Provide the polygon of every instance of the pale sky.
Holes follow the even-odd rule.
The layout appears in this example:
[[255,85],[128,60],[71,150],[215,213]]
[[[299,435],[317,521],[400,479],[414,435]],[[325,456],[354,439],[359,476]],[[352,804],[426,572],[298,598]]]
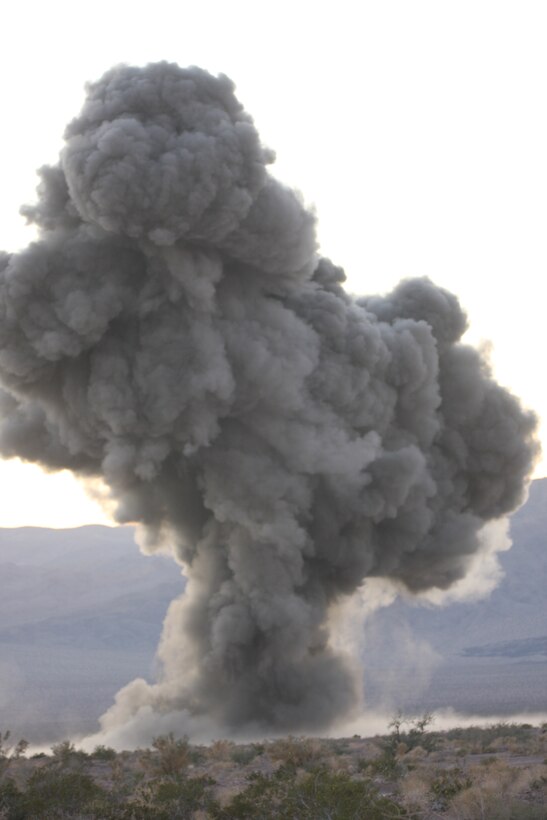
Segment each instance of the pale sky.
[[[547,389],[541,364],[544,346],[547,251],[547,2],[495,0],[396,0],[320,2],[169,2],[98,2],[78,4],[54,1],[13,5],[3,13],[3,45],[0,54],[0,88],[2,105],[0,215],[0,249],[17,250],[33,237],[18,213],[19,205],[33,200],[38,166],[56,161],[65,125],[82,107],[85,81],[96,79],[114,63],[142,64],[163,59],[227,74],[236,82],[238,96],[255,119],[264,142],[277,151],[276,175],[299,189],[318,212],[321,251],[345,267],[352,292],[383,293],[406,275],[426,275],[459,295],[470,316],[470,342],[490,341],[496,377],[547,419]],[[107,521],[104,514],[69,475],[43,475],[36,467],[0,461],[0,526],[68,526]],[[536,474],[547,475],[547,460]]]

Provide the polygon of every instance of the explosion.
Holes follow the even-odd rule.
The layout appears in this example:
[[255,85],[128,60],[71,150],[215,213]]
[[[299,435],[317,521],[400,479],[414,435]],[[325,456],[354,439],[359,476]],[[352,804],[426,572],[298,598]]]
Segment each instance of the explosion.
[[118,66],[89,86],[82,113],[69,124],[58,166],[42,168],[38,203],[22,210],[40,229],[39,239],[20,253],[0,255],[0,375],[2,379],[0,453],[105,481],[116,507],[116,521],[137,523],[144,550],[170,549],[189,580],[185,592],[169,609],[158,654],[161,664],[157,683],[132,682],[103,719],[104,729],[144,725],[163,715],[183,726],[203,719],[222,730],[320,730],[350,713],[361,700],[357,663],[329,642],[329,617],[334,605],[352,595],[368,577],[383,577],[413,592],[447,588],[463,577],[485,541],[479,536],[486,522],[507,515],[521,503],[537,452],[535,417],[494,380],[482,354],[460,342],[467,322],[456,297],[425,279],[403,281],[389,296],[352,299],[343,289],[344,271],[318,255],[314,219],[297,194],[268,174],[275,155],[261,145],[255,126],[235,96],[231,80],[161,62],[141,68]]

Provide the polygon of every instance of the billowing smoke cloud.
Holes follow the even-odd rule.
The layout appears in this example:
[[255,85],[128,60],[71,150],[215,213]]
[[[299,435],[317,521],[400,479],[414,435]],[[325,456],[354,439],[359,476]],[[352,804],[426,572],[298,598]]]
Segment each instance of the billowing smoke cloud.
[[0,452],[106,481],[117,504],[117,521],[139,523],[143,547],[150,551],[168,545],[188,576],[187,592],[169,610],[159,651],[162,666],[157,684],[133,682],[104,720],[107,727],[144,721],[154,733],[164,715],[185,714],[190,725],[203,718],[226,730],[249,727],[279,731],[319,729],[348,714],[359,700],[359,680],[351,658],[329,643],[329,611],[370,577],[388,578],[414,592],[448,588],[464,576],[480,546],[483,523],[503,516],[520,504],[536,453],[535,418],[494,381],[479,353],[459,342],[467,322],[456,298],[425,279],[403,281],[390,296],[352,299],[343,289],[344,272],[317,254],[314,220],[298,196],[267,173],[272,160],[227,78],[163,63],[140,68],[119,66],[91,85],[81,114],[68,126],[59,165],[42,169],[38,204],[23,211],[40,229],[40,238],[21,253],[0,257],[0,371],[3,382]]

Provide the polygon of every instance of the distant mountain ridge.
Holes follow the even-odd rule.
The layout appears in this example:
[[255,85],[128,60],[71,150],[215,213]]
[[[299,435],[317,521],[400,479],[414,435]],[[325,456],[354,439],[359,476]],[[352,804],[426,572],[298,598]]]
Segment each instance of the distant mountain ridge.
[[[0,642],[30,639],[33,643],[39,634],[44,641],[48,640],[48,624],[52,635],[57,637],[63,623],[78,645],[85,640],[94,622],[105,623],[111,616],[113,632],[115,622],[130,615],[142,622],[152,623],[156,641],[167,603],[183,591],[184,583],[180,570],[171,558],[160,556],[143,556],[134,541],[134,529],[130,527],[111,528],[98,526],[64,530],[47,530],[38,528],[0,529],[0,568],[1,576],[0,615]],[[150,647],[150,636],[143,634],[142,646]],[[81,636],[75,628],[79,620],[83,619]]]
[[476,646],[466,647],[462,654],[470,657],[474,656],[479,657],[497,657],[518,658],[538,656],[545,656],[547,659],[547,635],[542,637],[500,642],[492,644],[484,644],[480,646]]

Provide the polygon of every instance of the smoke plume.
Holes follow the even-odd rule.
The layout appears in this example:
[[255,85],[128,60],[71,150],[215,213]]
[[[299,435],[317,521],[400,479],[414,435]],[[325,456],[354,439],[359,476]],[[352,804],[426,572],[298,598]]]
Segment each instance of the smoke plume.
[[105,721],[106,728],[143,721],[159,726],[164,715],[187,715],[188,725],[205,718],[220,729],[318,730],[351,713],[361,694],[355,662],[329,641],[329,613],[369,577],[387,578],[413,592],[448,588],[464,576],[481,546],[480,528],[521,504],[536,454],[535,417],[494,380],[479,352],[459,342],[467,323],[456,297],[425,279],[403,281],[389,296],[353,299],[343,290],[344,272],[317,254],[314,219],[297,194],[268,174],[275,155],[261,144],[252,120],[235,97],[231,80],[161,62],[142,68],[118,66],[89,86],[81,114],[69,124],[58,166],[42,168],[38,202],[22,211],[40,230],[39,239],[20,253],[0,255],[1,453],[106,481],[116,505],[116,520],[139,524],[141,545],[148,551],[169,548],[189,579],[185,593],[169,609],[159,650],[161,668],[155,685],[137,681],[122,691]]

